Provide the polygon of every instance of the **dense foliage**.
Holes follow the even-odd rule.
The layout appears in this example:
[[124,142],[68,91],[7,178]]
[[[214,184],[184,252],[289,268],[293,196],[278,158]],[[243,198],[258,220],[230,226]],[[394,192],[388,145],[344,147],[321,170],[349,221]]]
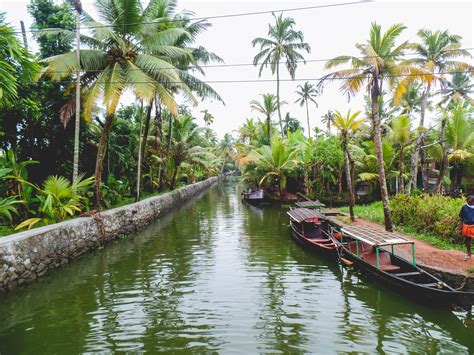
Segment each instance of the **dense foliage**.
[[[0,142],[0,233],[10,232],[13,227],[20,229],[57,222],[92,209],[95,200],[95,208],[107,208],[140,198],[140,193],[155,194],[216,175],[233,168],[233,138],[227,135],[220,143],[211,127],[213,115],[205,109],[206,128],[197,126],[186,105],[178,106],[174,96],[181,94],[193,105],[200,98],[211,97],[220,100],[219,95],[209,86],[195,77],[192,72],[204,73],[200,65],[222,59],[200,46],[194,47],[196,36],[210,26],[206,21],[191,23],[187,12],[177,13],[175,1],[152,0],[144,8],[139,1],[97,1],[96,7],[105,25],[115,23],[108,31],[83,10],[81,17],[84,26],[93,26],[96,30],[81,34],[81,64],[76,61],[74,37],[75,17],[74,10],[67,2],[57,3],[51,0],[32,0],[27,8],[34,19],[33,28],[40,52],[35,56],[28,51],[12,28],[0,17],[0,30],[3,34],[0,44],[0,75],[16,74],[12,77],[2,77],[2,83],[9,85],[1,87]],[[70,122],[74,112],[75,72],[81,68],[83,121],[80,132],[80,169],[83,177],[71,182],[74,127]],[[136,104],[119,106],[119,98],[126,89],[131,89],[138,99]],[[156,25],[139,25],[154,20]],[[43,77],[37,77],[42,66]],[[95,181],[95,194],[90,190]],[[114,26],[120,22],[126,26]],[[130,20],[136,25],[127,25]],[[123,54],[128,58],[124,63]]]

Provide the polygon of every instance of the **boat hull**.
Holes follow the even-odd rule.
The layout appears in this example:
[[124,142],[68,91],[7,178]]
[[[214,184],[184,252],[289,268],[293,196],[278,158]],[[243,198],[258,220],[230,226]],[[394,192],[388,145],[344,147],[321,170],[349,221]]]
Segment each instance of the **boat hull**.
[[263,189],[259,189],[251,192],[244,192],[242,193],[243,197],[244,200],[251,203],[258,203],[263,201],[265,197],[264,195],[264,191]]
[[441,285],[447,285],[441,280],[422,269],[413,265],[407,261],[399,257],[393,256],[396,260],[397,264],[405,264],[405,271],[412,272],[418,272],[426,281],[439,284],[441,288],[433,287],[427,287],[407,279],[399,277],[392,273],[378,269],[374,266],[361,259],[346,248],[340,246],[343,257],[351,261],[354,267],[363,271],[366,276],[379,281],[398,292],[410,298],[428,305],[441,306],[452,308],[461,308],[469,311],[474,303],[474,293],[458,291],[445,287],[441,287]]
[[338,260],[338,255],[335,244],[328,238],[324,238],[325,242],[316,242],[310,238],[305,237],[301,232],[297,230],[294,222],[290,222],[292,238],[296,243],[306,250],[317,254],[333,260]]

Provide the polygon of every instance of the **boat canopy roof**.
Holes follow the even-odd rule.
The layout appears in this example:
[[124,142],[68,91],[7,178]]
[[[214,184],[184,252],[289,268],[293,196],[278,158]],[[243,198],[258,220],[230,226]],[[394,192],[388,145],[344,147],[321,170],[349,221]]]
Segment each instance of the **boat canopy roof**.
[[310,201],[296,202],[295,205],[300,208],[312,208],[325,207],[325,205],[319,201],[317,200],[315,201]]
[[315,218],[319,219],[323,219],[323,215],[318,211],[312,210],[313,209],[301,208],[295,208],[287,212],[287,213],[294,222],[300,223],[303,221],[310,220]]
[[341,229],[343,233],[349,236],[364,242],[372,246],[386,246],[391,245],[410,244],[414,244],[414,242],[407,239],[400,235],[396,233],[389,232],[377,230],[368,227],[360,226],[345,226]]

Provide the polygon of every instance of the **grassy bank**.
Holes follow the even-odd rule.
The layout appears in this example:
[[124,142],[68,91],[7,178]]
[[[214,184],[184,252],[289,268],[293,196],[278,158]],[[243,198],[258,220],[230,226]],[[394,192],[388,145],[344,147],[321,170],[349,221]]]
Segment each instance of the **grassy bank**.
[[[456,199],[440,196],[421,196],[415,197],[400,195],[391,198],[391,207],[393,220],[396,230],[410,235],[419,240],[427,242],[441,249],[447,249],[464,250],[463,243],[463,239],[459,234],[459,219],[458,215],[460,207],[464,203],[462,199]],[[371,204],[355,206],[354,211],[356,216],[376,223],[383,224],[384,222],[382,203],[379,201]],[[341,211],[348,212],[348,207],[341,207]]]

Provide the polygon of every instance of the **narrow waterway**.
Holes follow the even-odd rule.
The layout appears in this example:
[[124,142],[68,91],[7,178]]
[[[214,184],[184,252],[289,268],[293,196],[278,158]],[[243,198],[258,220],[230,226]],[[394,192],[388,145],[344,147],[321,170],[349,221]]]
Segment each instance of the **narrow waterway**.
[[118,241],[78,260],[29,286],[7,295],[0,295],[0,354],[65,354],[122,351],[216,353],[332,353],[336,352],[399,353],[466,353],[474,351],[474,330],[466,328],[460,315],[414,303],[347,270],[300,249],[290,238],[288,222],[284,208],[266,206],[259,208],[241,204],[237,183],[228,182],[215,188],[131,238]]

